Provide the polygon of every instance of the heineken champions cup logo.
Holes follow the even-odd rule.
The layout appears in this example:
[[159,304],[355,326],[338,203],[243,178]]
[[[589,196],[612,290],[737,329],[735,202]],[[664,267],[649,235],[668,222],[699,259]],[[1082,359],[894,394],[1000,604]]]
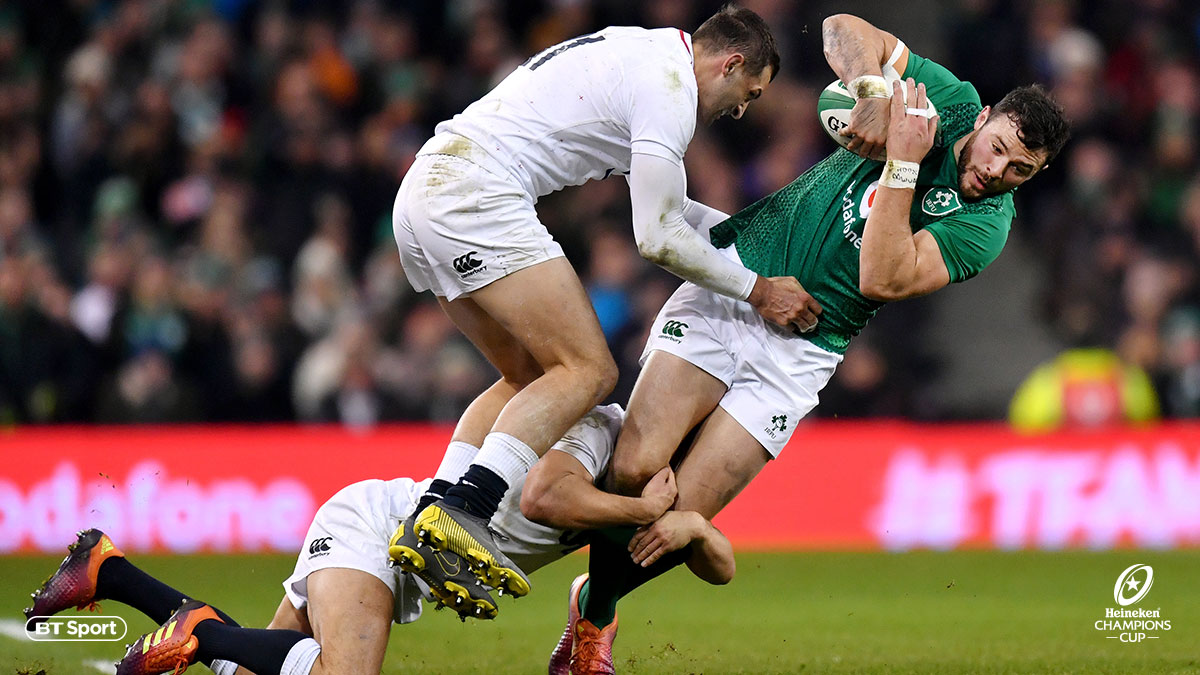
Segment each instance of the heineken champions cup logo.
[[1117,578],[1113,591],[1113,598],[1118,607],[1106,607],[1104,618],[1094,622],[1094,626],[1097,631],[1114,634],[1104,635],[1108,639],[1116,639],[1124,643],[1140,643],[1145,640],[1158,639],[1160,636],[1153,633],[1171,630],[1171,620],[1162,618],[1162,608],[1128,608],[1143,601],[1147,596],[1155,579],[1154,571],[1151,566],[1139,563],[1127,567]]
[[[1154,580],[1153,570],[1150,566],[1142,564],[1136,564],[1127,568],[1118,578],[1114,588],[1114,600],[1122,607],[1138,603],[1149,592]],[[1137,577],[1137,573],[1144,570],[1145,574],[1140,581]]]

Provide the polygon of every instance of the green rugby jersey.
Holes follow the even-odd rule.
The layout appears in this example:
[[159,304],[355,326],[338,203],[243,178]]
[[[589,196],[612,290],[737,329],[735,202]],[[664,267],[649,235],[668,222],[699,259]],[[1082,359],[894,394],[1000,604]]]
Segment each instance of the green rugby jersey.
[[[868,299],[859,290],[859,253],[864,225],[874,199],[883,162],[867,160],[841,148],[783,188],[735,214],[711,230],[712,242],[719,249],[735,244],[743,265],[764,276],[794,276],[823,307],[816,331],[803,336],[829,352],[844,353],[849,342],[884,303]],[[982,107],[974,86],[959,80],[942,65],[910,53],[904,76],[926,85],[927,93],[940,115],[935,144],[921,165],[910,215],[913,230],[927,229],[938,243],[953,284],[975,276],[998,256],[1005,243],[1014,213],[1011,191],[970,203],[958,195],[957,159],[951,151],[954,142],[970,132]]]

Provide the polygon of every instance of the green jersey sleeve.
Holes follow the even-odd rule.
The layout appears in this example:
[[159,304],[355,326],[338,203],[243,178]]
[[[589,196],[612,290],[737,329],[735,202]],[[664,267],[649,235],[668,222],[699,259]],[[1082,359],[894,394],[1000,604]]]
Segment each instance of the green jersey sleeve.
[[939,110],[946,107],[963,103],[973,103],[980,106],[980,98],[973,85],[958,79],[955,75],[942,65],[914,53],[910,51],[905,71],[902,75],[905,79],[910,77],[919,83],[925,84],[928,97]]
[[944,66],[910,51],[903,78],[912,77],[916,82],[925,84],[927,95],[939,114],[939,120],[934,147],[946,147],[972,129],[976,117],[982,108],[979,95],[972,84],[960,80]]
[[934,221],[922,228],[931,234],[937,243],[949,273],[951,283],[958,283],[974,277],[998,257],[1005,244],[1015,212],[1011,192],[971,205],[949,216]]

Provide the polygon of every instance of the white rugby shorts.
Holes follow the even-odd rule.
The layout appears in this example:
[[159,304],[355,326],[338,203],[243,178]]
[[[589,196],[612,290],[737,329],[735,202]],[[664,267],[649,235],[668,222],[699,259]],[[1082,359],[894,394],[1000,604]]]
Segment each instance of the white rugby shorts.
[[[818,393],[829,380],[843,356],[825,350],[784,328],[767,321],[748,303],[718,294],[685,282],[663,306],[654,322],[641,357],[643,365],[652,351],[659,350],[678,356],[725,383],[727,391],[719,404],[774,457],[778,457],[798,424],[818,403]],[[736,260],[736,252],[726,248],[725,253]]]
[[561,248],[538,219],[532,196],[493,158],[467,138],[443,132],[425,144],[401,183],[393,209],[393,229],[403,267],[411,285],[418,291],[431,290],[438,296],[453,300],[522,269],[564,255]]
[[379,578],[392,591],[394,598],[393,620],[397,623],[410,623],[421,615],[421,594],[409,575],[402,575],[399,568],[388,567],[388,541],[401,520],[409,516],[430,481],[415,483],[411,478],[398,478],[390,481],[368,480],[355,483],[343,488],[318,509],[306,536],[293,573],[283,584],[285,593],[295,608],[302,609],[308,605],[307,577],[320,569],[339,568],[358,570]]

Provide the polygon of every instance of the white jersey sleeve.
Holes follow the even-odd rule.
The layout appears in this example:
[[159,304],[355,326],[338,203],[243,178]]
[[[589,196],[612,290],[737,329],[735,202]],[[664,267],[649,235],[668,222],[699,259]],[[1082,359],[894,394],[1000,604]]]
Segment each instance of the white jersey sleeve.
[[[523,516],[520,509],[521,490],[525,482],[523,478],[507,492],[490,524],[502,537],[500,547],[524,572],[529,573],[574,551],[585,543],[576,533],[548,527],[532,522]],[[550,450],[564,452],[577,459],[592,476],[594,484],[599,484],[610,463],[618,434],[624,418],[624,411],[617,403],[595,408],[577,422]]]
[[634,154],[629,180],[634,232],[640,254],[680,277],[708,290],[740,300],[748,299],[758,278],[756,273],[731,260],[712,246],[706,236],[700,234],[687,223],[683,209],[686,201],[682,166],[662,157]]
[[691,62],[676,60],[642,64],[632,69],[626,76],[629,83],[631,153],[654,155],[680,164],[695,131],[698,94]]

